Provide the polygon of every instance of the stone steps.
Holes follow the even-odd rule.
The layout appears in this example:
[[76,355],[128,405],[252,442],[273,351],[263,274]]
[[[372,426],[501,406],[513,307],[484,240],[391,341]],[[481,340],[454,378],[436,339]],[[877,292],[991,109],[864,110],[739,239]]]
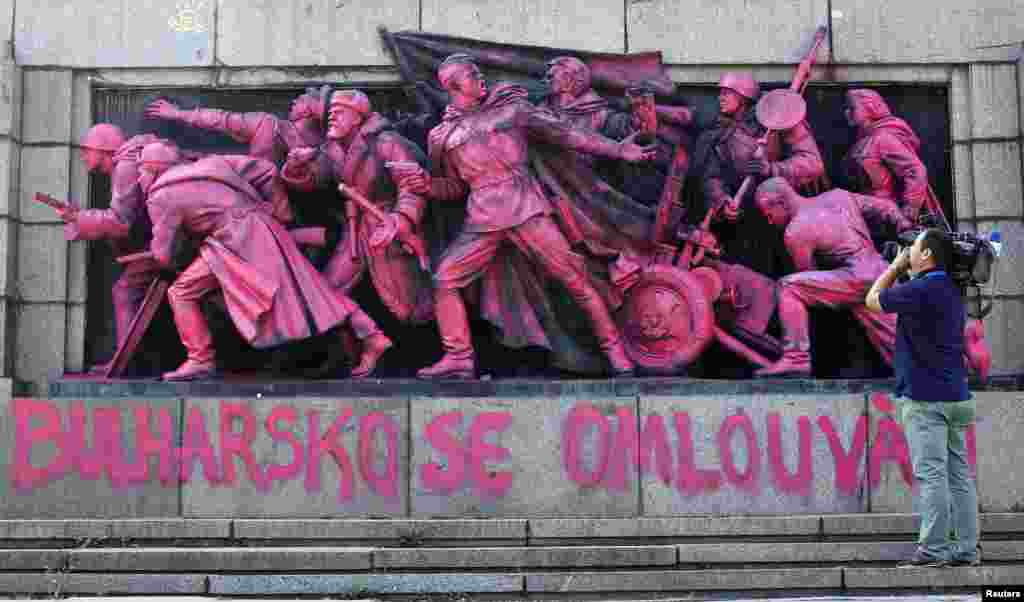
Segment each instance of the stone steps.
[[[136,572],[157,571],[190,572],[347,571],[537,569],[558,569],[646,567],[696,567],[724,565],[876,563],[896,563],[906,558],[914,551],[914,543],[908,542],[822,542],[720,543],[675,545],[461,548],[370,548],[348,547],[143,547],[84,549],[0,549],[0,566],[7,570],[61,570],[77,572]],[[1024,562],[1024,541],[993,541],[985,543],[985,559],[989,562]]]
[[854,590],[959,588],[1024,583],[1024,514],[983,514],[982,520],[985,566],[939,569],[902,569],[895,564],[913,552],[916,518],[912,515],[851,515],[743,516],[688,516],[657,518],[580,519],[339,520],[333,519],[101,519],[0,521],[0,593],[67,595],[73,594],[326,595],[503,594],[516,597],[603,597],[615,592],[770,591],[776,590],[845,592]]
[[1024,577],[1024,564],[936,569],[907,569],[891,567],[812,567],[584,572],[547,572],[429,573],[297,574],[65,573],[0,573],[0,591],[16,595],[41,594],[55,597],[72,594],[150,595],[157,594],[239,596],[250,595],[268,596],[279,595],[382,596],[408,594],[476,594],[501,593],[514,595],[514,599],[542,594],[547,598],[625,593],[742,591],[746,594],[786,590],[791,596],[802,589],[817,594],[877,590],[890,594],[899,589],[942,592],[973,591],[982,586],[1019,585]]
[[[655,518],[420,519],[218,519],[188,518],[132,519],[34,519],[0,520],[0,541],[74,541],[89,540],[92,545],[114,540],[277,541],[392,541],[420,545],[447,542],[476,545],[495,540],[504,544],[543,544],[549,540],[639,539],[656,538],[694,539],[703,538],[789,538],[884,537],[916,534],[918,518],[910,514],[863,514],[722,516],[699,515]],[[984,513],[979,516],[983,534],[1003,537],[1024,536],[1024,513]]]

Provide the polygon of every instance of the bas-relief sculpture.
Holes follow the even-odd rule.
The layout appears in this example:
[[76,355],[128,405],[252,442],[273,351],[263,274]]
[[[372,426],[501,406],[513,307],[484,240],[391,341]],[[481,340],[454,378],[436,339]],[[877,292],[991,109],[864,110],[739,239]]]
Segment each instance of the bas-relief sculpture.
[[[860,89],[847,93],[846,118],[858,137],[843,165],[850,191],[830,188],[818,142],[804,117],[807,107],[802,98],[822,31],[787,89],[764,94],[748,73],[727,72],[720,78],[719,123],[702,134],[695,132],[692,109],[660,102],[673,86],[651,56],[623,57],[509,47],[494,51],[435,41],[416,59],[433,73],[419,80],[407,57],[385,31],[401,72],[422,104],[416,123],[436,123],[420,146],[371,106],[369,98],[359,90],[310,89],[294,101],[288,120],[266,113],[234,113],[202,107],[186,111],[163,99],[149,104],[144,115],[225,133],[249,147],[249,156],[199,156],[149,134],[128,138],[114,125],[97,123],[81,141],[82,159],[91,171],[111,176],[113,195],[108,210],[84,210],[71,203],[53,203],[71,239],[109,240],[125,270],[113,288],[119,352],[130,353],[129,326],[152,317],[152,303],[168,302],[188,358],[164,380],[210,379],[218,375],[217,351],[199,302],[219,295],[240,338],[258,349],[332,332],[354,367],[336,376],[369,377],[383,354],[396,345],[349,295],[366,277],[385,308],[402,323],[435,323],[444,355],[430,366],[426,356],[416,376],[426,379],[475,378],[481,373],[469,319],[487,320],[504,346],[546,348],[557,367],[583,375],[683,374],[715,342],[736,362],[756,366],[758,376],[811,376],[809,306],[850,310],[886,362],[891,362],[893,320],[863,311],[863,295],[886,264],[874,246],[889,235],[911,229],[920,214],[942,212],[917,153],[921,144],[906,122],[894,116],[878,92]],[[327,227],[297,221],[296,193],[332,191],[340,221]],[[697,134],[707,149],[699,179],[689,178],[691,141]],[[526,85],[485,79],[481,67],[527,74]],[[303,247],[327,247],[331,256],[319,272],[302,252]],[[461,228],[425,217],[434,206],[453,208]],[[970,354],[985,354],[983,328],[969,326]],[[165,282],[166,296],[146,297],[153,282]],[[122,376],[103,365],[95,373]]]

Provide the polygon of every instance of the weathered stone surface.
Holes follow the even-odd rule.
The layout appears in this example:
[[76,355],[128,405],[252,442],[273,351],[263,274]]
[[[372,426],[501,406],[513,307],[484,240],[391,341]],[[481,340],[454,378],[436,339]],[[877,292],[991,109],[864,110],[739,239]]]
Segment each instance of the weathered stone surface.
[[373,593],[396,594],[518,592],[523,591],[523,576],[508,574],[476,574],[379,575],[375,574],[349,575],[210,575],[209,593],[220,595],[297,594],[350,594],[363,595]]
[[497,42],[548,46],[588,51],[621,52],[625,50],[625,23],[622,3],[614,2],[591,3],[584,0],[516,0],[509,2],[498,0],[422,0],[422,31],[475,38]]
[[518,519],[456,520],[313,520],[236,519],[234,523],[234,536],[241,539],[326,539],[349,540],[393,540],[404,539],[414,541],[449,540],[525,540],[527,536],[527,520]]
[[76,574],[0,573],[0,591],[12,594],[47,594],[52,595],[76,593],[83,593],[103,595],[112,594],[199,594],[206,593],[206,579],[204,575],[166,574]]
[[[699,513],[752,513],[854,512],[867,510],[862,461],[841,476],[823,424],[832,429],[844,450],[849,449],[865,402],[862,395],[759,395],[716,397],[680,397],[642,396],[641,403],[642,420],[640,441],[653,451],[641,448],[641,463],[650,461],[643,480],[644,513],[651,516]],[[653,427],[661,420],[669,437],[661,444]],[[770,422],[778,420],[777,438],[769,437]],[[807,449],[801,452],[801,428],[805,428]],[[682,455],[692,453],[692,464],[683,464]],[[681,433],[688,419],[690,435],[682,438]],[[658,449],[662,448],[669,456],[660,459]],[[746,437],[753,436],[753,447]]]
[[[110,198],[101,199],[91,198],[90,192],[91,180],[91,175],[81,157],[80,148],[72,146],[69,169],[68,199],[83,207],[96,207],[102,204],[108,207]],[[73,144],[78,144],[83,137],[79,136],[75,140]],[[98,178],[109,178],[107,175],[97,174]]]
[[1019,108],[1016,102],[1018,95],[1016,83],[1016,66],[1012,64],[989,64],[979,63],[969,65],[969,75],[971,95],[972,131],[973,138],[1014,137],[1019,134]]
[[895,384],[895,379],[855,379],[833,380],[804,379],[754,380],[712,380],[681,378],[653,378],[576,380],[526,379],[458,380],[429,381],[397,378],[380,379],[236,381],[217,380],[176,383],[148,380],[123,380],[116,383],[63,379],[55,394],[65,397],[99,396],[108,397],[129,397],[140,395],[159,397],[177,396],[182,397],[288,398],[329,397],[336,399],[393,397],[397,394],[440,398],[485,397],[499,399],[574,396],[586,399],[643,395],[685,396],[692,395],[736,395],[765,394],[826,396],[856,394]]
[[[100,69],[89,72],[89,76],[94,85],[101,86],[126,86],[133,87],[144,86],[167,87],[204,87],[217,86],[219,82],[218,74],[222,71],[196,67],[192,68],[158,69],[141,68],[135,69]],[[273,84],[265,81],[264,85]]]
[[70,123],[70,141],[73,146],[80,143],[84,135],[93,124],[92,113],[92,84],[94,76],[91,72],[75,71],[72,77],[72,101]]
[[[717,63],[721,64],[798,63],[810,47],[816,27],[826,21],[828,4],[819,0],[789,0],[785,2],[753,3],[731,0],[726,1],[704,0],[685,4],[666,0],[655,0],[644,2],[628,2],[629,51],[662,50],[666,63]],[[828,55],[828,39],[819,50],[819,62],[826,62]]]
[[1024,369],[1024,356],[1020,352],[1020,343],[1024,338],[1024,300],[1016,299],[996,299],[991,313],[985,320],[986,338],[991,347],[993,356],[992,373],[998,374],[1021,373]]
[[107,539],[150,540],[155,539],[227,539],[231,533],[231,521],[212,519],[147,519],[98,520],[100,519],[0,520],[0,539],[92,539],[96,540]]
[[881,589],[903,587],[927,588],[934,589],[940,588],[1006,585],[1012,585],[1024,582],[1024,565],[1006,565],[1000,566],[929,568],[910,570],[904,568],[876,567],[848,567],[843,569],[846,589]]
[[[15,0],[0,0],[0,39],[9,42],[12,29],[14,14]],[[4,59],[10,59],[9,50],[4,53]]]
[[573,573],[531,574],[526,576],[526,592],[586,592],[641,591],[719,590],[749,590],[829,588],[842,587],[842,568],[775,568],[770,569],[738,569],[635,572]]
[[[180,407],[177,401],[128,402],[108,400],[62,401],[14,399],[0,402],[0,415],[14,417],[0,422],[0,440],[10,442],[0,449],[0,473],[11,476],[0,481],[0,518],[23,518],[107,517],[114,518],[176,516],[179,511],[179,492],[175,484],[177,474],[171,465],[166,466],[167,485],[161,484],[159,453],[148,456],[148,479],[139,484],[127,478],[137,460],[135,407],[149,408],[149,426],[155,438],[163,437],[159,412],[164,412],[174,426],[180,423]],[[31,428],[45,438],[46,420],[59,419],[59,428],[66,432],[78,421],[85,436],[85,447],[69,446],[64,452],[78,457],[80,461],[58,464],[58,447],[50,438],[29,439],[25,429]],[[110,436],[110,454],[117,454],[121,465],[104,459],[102,449],[96,451],[97,433],[117,433],[111,427],[115,416],[119,418],[120,439]],[[109,529],[105,522],[103,526],[87,524],[67,529],[80,529],[90,538],[94,529]],[[25,453],[33,471],[18,470],[19,453]],[[179,446],[180,438],[175,432],[171,445]],[[52,472],[44,475],[39,471],[47,466]],[[18,446],[30,446],[26,451],[18,452]],[[74,415],[84,416],[84,421],[72,419]],[[112,483],[111,472],[117,482]],[[17,437],[18,428],[23,434]]]
[[6,56],[0,62],[0,135],[9,136],[16,139],[20,139],[21,133],[22,88],[22,69]]
[[956,209],[956,216],[960,218],[973,219],[976,213],[974,190],[974,180],[973,173],[974,167],[972,150],[973,146],[970,142],[954,142],[953,147],[953,155],[952,160],[954,197]]
[[373,554],[373,565],[375,569],[462,568],[485,568],[578,567],[668,566],[676,564],[676,549],[672,546],[570,546],[556,547],[441,548],[389,549],[376,549]]
[[[249,416],[253,433],[251,448],[256,470],[264,482],[272,465],[276,477],[268,487],[256,483],[241,456],[232,454],[230,480],[223,480],[225,451],[221,440],[213,444],[219,451],[213,473],[220,481],[211,483],[203,470],[196,466],[190,480],[182,485],[182,505],[184,516],[207,517],[274,517],[405,516],[407,512],[408,436],[407,402],[404,398],[380,399],[304,399],[301,404],[269,398],[222,401],[218,399],[191,398],[186,401],[185,418],[193,414],[204,417],[207,431],[212,438],[224,428],[239,434],[244,429],[242,416]],[[342,450],[337,457],[309,443],[327,437],[331,425],[337,425],[334,441]],[[281,434],[275,441],[265,425],[272,414]],[[234,412],[236,417],[231,426],[221,424],[226,412]],[[311,412],[315,416],[317,433],[311,427]],[[289,439],[303,450],[300,458]],[[315,451],[318,465],[314,468],[310,458]]]
[[[509,399],[498,397],[474,399],[415,398],[411,400],[414,472],[411,487],[413,517],[495,516],[557,516],[562,515],[633,516],[639,512],[639,482],[627,459],[628,454],[615,452],[613,444],[620,430],[635,437],[635,424],[622,424],[616,412],[632,418],[636,411],[635,397],[585,397],[567,395],[560,397]],[[577,461],[571,472],[567,468],[570,455]]]
[[6,570],[16,570],[51,571],[61,569],[68,553],[64,550],[46,549],[0,549],[0,565]]
[[869,395],[868,411],[870,420],[870,435],[866,452],[866,457],[869,468],[869,484],[872,512],[914,514],[916,507],[913,487],[913,475],[908,442],[903,427],[898,424],[898,406],[891,412],[880,399],[890,400],[891,397],[886,390],[877,403],[873,397]]
[[186,519],[176,518],[172,519],[130,519],[109,521],[108,531],[111,538],[139,539],[225,539],[231,536],[231,523],[227,520],[190,518]]
[[15,47],[17,62],[23,65],[54,65],[72,67],[180,67],[212,64],[212,45],[214,8],[217,3],[192,0],[163,4],[128,3],[112,0],[101,0],[96,2],[73,4],[56,2],[20,3],[15,15]]
[[38,192],[47,193],[61,200],[67,200],[69,188],[69,172],[70,150],[69,146],[23,146],[20,153],[21,164],[19,193],[20,209],[19,215],[23,222],[37,222],[58,223],[59,219],[53,209],[46,205],[33,200],[34,194]]
[[0,539],[100,539],[108,536],[109,530],[109,525],[108,521],[75,519],[69,520],[45,519],[21,519],[19,520],[0,520]]
[[69,304],[67,308],[67,319],[65,333],[65,344],[64,371],[70,373],[74,373],[83,371],[85,360],[85,332],[86,308],[85,304]]
[[19,179],[21,164],[21,145],[12,139],[0,138],[0,216],[18,217],[20,212],[19,185]]
[[975,231],[979,236],[988,239],[993,231],[999,231],[1002,239],[1002,250],[999,258],[995,265],[991,279],[986,288],[986,294],[994,289],[995,294],[1016,296],[1024,294],[1024,226],[1018,218],[1014,220],[986,221],[982,220],[977,222]]
[[912,542],[774,542],[768,543],[745,542],[735,543],[687,544],[679,546],[679,564],[697,563],[706,564],[729,563],[791,563],[900,561],[912,555],[917,545]]
[[823,534],[827,536],[834,535],[877,535],[906,534],[917,533],[919,520],[917,515],[896,513],[890,514],[872,513],[870,514],[829,515],[822,516]]
[[925,11],[917,4],[865,3],[854,0],[835,0],[831,3],[835,61],[844,63],[965,62],[984,60],[1007,60],[1012,49],[978,50],[980,46],[1004,43],[1024,39],[1024,28],[1019,17],[1021,9],[1017,1],[983,0],[966,5],[952,0],[943,0],[930,4]]
[[19,229],[17,223],[7,218],[0,217],[0,251],[3,255],[0,259],[0,295],[7,296],[15,294],[17,290],[17,284],[16,280],[18,260],[18,237]]
[[69,568],[74,571],[91,572],[123,572],[160,571],[172,566],[174,571],[348,571],[367,570],[371,568],[371,550],[364,548],[273,547],[269,548],[124,548],[74,549],[69,552]]
[[977,450],[978,498],[981,508],[986,512],[1024,512],[1024,468],[1014,454],[1004,453],[1009,449],[1014,449],[1024,435],[1024,394],[1017,392],[974,393],[977,409],[976,432]]
[[72,72],[68,70],[42,70],[26,69],[23,73],[23,89],[22,142],[27,144],[34,143],[69,143],[71,130],[72,100]]
[[[302,3],[280,2],[253,3],[242,0],[229,0],[218,3],[217,53],[219,62],[230,66],[263,65],[305,66],[310,65],[388,65],[393,61],[382,45],[377,27],[382,25],[394,31],[418,28],[419,2],[407,0],[384,2],[369,0],[352,0],[345,2],[330,0],[316,0]],[[336,34],[344,30],[342,39]]]
[[972,123],[971,94],[969,66],[959,65],[952,68],[950,80],[950,93],[949,97],[950,107],[950,122],[951,137],[954,142],[965,141],[971,139]]
[[63,226],[52,224],[33,224],[25,223],[20,226],[18,237],[18,281],[17,288],[21,299],[30,302],[64,302],[67,296],[67,243],[65,239]]
[[1005,533],[1024,532],[1024,513],[1015,513],[984,513],[980,515],[980,528],[983,533]]
[[40,395],[46,390],[47,381],[58,376],[63,372],[66,319],[66,307],[62,304],[38,303],[26,303],[15,306],[9,316],[14,318],[14,345],[12,351],[14,358],[14,377],[31,385],[35,394]]
[[811,515],[777,516],[713,516],[708,515],[656,518],[610,519],[570,518],[562,519],[533,519],[529,521],[531,539],[622,538],[679,537],[783,535],[816,535],[819,531],[820,517]]
[[[259,67],[255,66],[250,68],[218,70],[217,85],[226,86],[301,86],[308,83],[308,78],[301,70],[285,67]],[[377,67],[363,67],[355,66],[350,68],[336,69],[331,66],[326,66],[317,71],[320,81],[328,81],[334,83],[364,85],[368,83],[384,83],[401,85],[400,75],[394,71]]]
[[86,279],[86,275],[88,263],[88,241],[68,241],[67,246],[67,265],[68,270],[67,283],[67,302],[72,303],[85,303],[88,293]]
[[978,217],[998,216],[1003,217],[1020,217],[1024,211],[1022,207],[1020,149],[1018,142],[978,142],[973,145],[972,152],[974,163],[974,189],[976,213]]
[[983,557],[984,561],[1019,561],[1024,560],[1024,542],[1018,541],[985,541],[983,545]]

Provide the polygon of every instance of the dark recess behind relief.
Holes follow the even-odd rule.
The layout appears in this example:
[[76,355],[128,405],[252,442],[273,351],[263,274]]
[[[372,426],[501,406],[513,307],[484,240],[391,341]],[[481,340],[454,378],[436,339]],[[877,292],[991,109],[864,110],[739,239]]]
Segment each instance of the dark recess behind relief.
[[[921,157],[929,171],[929,180],[951,220],[956,216],[952,188],[947,87],[930,85],[846,85],[812,84],[807,91],[808,119],[822,153],[833,186],[844,186],[840,162],[853,142],[854,132],[847,126],[842,110],[845,91],[855,87],[873,87],[883,95],[896,115],[906,120],[922,140]],[[97,88],[93,90],[94,122],[112,122],[121,126],[127,134],[152,133],[172,139],[185,148],[214,153],[244,153],[247,147],[223,135],[177,124],[143,118],[144,107],[155,98],[168,98],[183,108],[202,106],[237,111],[263,111],[286,117],[292,100],[305,89],[301,87],[255,89],[211,89],[187,88],[160,90],[129,88]],[[108,358],[115,344],[110,288],[119,271],[106,244],[96,243],[89,246],[86,360],[92,362]],[[695,108],[698,129],[712,125],[717,114],[717,87],[705,85],[680,85],[676,96]],[[374,84],[359,87],[368,93],[375,109],[394,119],[415,109],[399,86]],[[433,329],[421,330],[404,334],[415,340],[405,342],[419,348],[415,360],[404,360],[397,354],[385,364],[416,363],[389,371],[388,376],[409,375],[409,371],[425,364],[422,345],[428,345],[432,353],[439,350]],[[364,282],[356,291],[356,298],[389,334],[396,325]],[[496,350],[501,365],[520,364],[519,372],[546,365],[542,352],[516,352]],[[95,207],[109,206],[110,191],[108,178],[92,176],[89,193]],[[816,358],[815,376],[837,376],[842,361],[824,356]],[[160,341],[178,346],[166,313],[163,326],[156,324]],[[850,348],[870,346],[862,333],[850,320]],[[181,355],[180,347],[161,363],[173,363]],[[785,82],[763,83],[763,90],[786,86]]]

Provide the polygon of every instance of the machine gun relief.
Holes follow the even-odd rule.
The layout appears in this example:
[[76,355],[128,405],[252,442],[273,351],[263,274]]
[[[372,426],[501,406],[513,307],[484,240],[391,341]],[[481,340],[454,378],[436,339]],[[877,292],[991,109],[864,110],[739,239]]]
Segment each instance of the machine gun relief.
[[[763,153],[771,137],[800,123],[806,115],[806,104],[802,95],[809,81],[812,67],[816,59],[817,52],[823,42],[828,31],[827,27],[821,26],[816,30],[814,40],[809,51],[799,65],[789,87],[785,89],[773,90],[763,95],[757,104],[756,113],[759,122],[766,128],[766,132],[758,141],[758,149],[755,153]],[[733,197],[718,203],[711,207],[695,233],[687,231],[685,236],[676,235],[685,241],[684,249],[676,264],[688,270],[703,257],[703,247],[714,247],[705,242],[710,231],[710,225],[715,216],[729,206],[732,212],[736,213],[740,212],[740,203],[754,183],[753,176],[747,175]]]
[[[811,69],[816,59],[817,52],[824,40],[828,30],[824,25],[816,30],[814,41],[809,51],[797,68],[789,88],[770,91],[763,95],[757,104],[756,115],[759,122],[766,128],[766,132],[758,141],[758,149],[754,154],[763,153],[770,140],[780,132],[793,127],[802,121],[806,114],[806,104],[802,96],[810,79]],[[753,176],[747,175],[735,195],[728,203],[732,211],[738,212],[743,198],[754,183]],[[725,209],[721,205],[716,210]]]

